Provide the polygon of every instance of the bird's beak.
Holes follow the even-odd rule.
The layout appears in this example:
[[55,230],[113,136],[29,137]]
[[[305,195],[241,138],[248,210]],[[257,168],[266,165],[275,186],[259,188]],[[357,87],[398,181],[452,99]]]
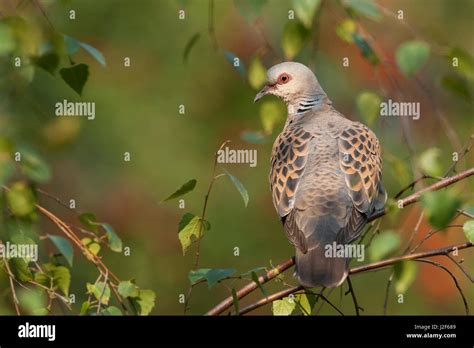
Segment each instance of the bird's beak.
[[275,87],[272,85],[265,85],[257,94],[254,99],[254,103],[258,101],[266,95],[272,92],[270,91]]

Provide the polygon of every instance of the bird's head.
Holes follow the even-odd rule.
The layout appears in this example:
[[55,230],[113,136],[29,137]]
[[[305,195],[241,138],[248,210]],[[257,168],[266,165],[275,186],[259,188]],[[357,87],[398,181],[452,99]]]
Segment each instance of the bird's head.
[[304,99],[318,95],[325,95],[314,73],[307,67],[301,63],[293,62],[285,62],[272,66],[267,72],[267,83],[255,97],[254,102],[256,102],[266,95],[271,94],[283,99],[288,106],[302,99]]

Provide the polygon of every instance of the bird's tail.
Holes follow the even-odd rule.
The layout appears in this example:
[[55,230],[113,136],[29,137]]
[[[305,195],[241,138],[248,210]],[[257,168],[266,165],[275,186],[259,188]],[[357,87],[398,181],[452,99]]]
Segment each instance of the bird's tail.
[[339,286],[345,279],[348,274],[349,268],[349,259],[342,257],[329,257],[325,255],[326,251],[324,247],[319,246],[313,249],[308,249],[304,255],[298,248],[296,251],[296,274],[301,285],[308,288],[312,288],[318,286],[322,286],[330,288]]
[[309,288],[319,286],[330,287],[330,288],[339,286],[345,279],[349,271],[349,255],[341,255],[337,253],[337,247],[340,246],[337,242],[337,237],[340,231],[340,227],[332,216],[319,217],[308,223],[307,227],[314,232],[307,236],[307,249],[305,253],[296,247],[296,273],[301,285]]

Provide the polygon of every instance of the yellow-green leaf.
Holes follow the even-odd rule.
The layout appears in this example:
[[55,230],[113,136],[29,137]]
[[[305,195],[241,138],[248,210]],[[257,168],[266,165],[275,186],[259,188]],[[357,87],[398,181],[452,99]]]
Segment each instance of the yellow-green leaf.
[[294,310],[296,306],[296,304],[294,298],[286,297],[282,298],[284,299],[274,301],[272,305],[272,310],[274,315],[277,316],[287,316],[291,315]]
[[420,41],[407,41],[402,44],[397,48],[396,53],[396,61],[399,68],[402,73],[407,77],[412,77],[424,64],[427,60],[430,54],[430,47],[427,43]]
[[357,96],[356,103],[358,112],[365,123],[370,126],[374,124],[380,114],[380,105],[382,100],[378,94],[372,91],[364,91]]
[[466,221],[463,226],[463,230],[466,237],[471,243],[474,243],[474,220],[468,220],[470,221]]
[[369,249],[369,256],[372,261],[378,261],[394,253],[398,248],[401,242],[401,239],[399,235],[391,231],[386,231],[381,233],[373,239],[372,243]]
[[302,23],[296,20],[289,20],[285,25],[283,34],[282,39],[282,46],[285,58],[285,59],[290,60],[296,57],[303,47],[309,41],[310,37],[310,32],[306,29]]
[[409,261],[402,261],[395,264],[394,268],[395,284],[395,289],[398,294],[404,294],[416,278],[417,268],[415,262]]
[[251,61],[248,68],[248,80],[251,87],[255,89],[259,89],[260,88],[265,84],[266,80],[266,70],[258,56],[255,56]]
[[424,173],[434,177],[443,175],[443,168],[440,162],[441,150],[437,148],[430,148],[421,153],[419,157],[418,162],[420,167]]
[[281,102],[275,101],[266,101],[261,104],[260,109],[260,117],[263,128],[265,134],[271,135],[275,127],[283,123],[286,115],[285,110]]
[[297,17],[303,24],[307,29],[311,29],[314,16],[317,10],[321,3],[321,0],[292,0],[291,3]]
[[9,207],[13,215],[20,217],[25,217],[31,213],[35,210],[35,206],[36,200],[34,195],[32,191],[28,185],[24,182],[15,182],[6,193],[6,196]]
[[460,207],[461,203],[460,199],[452,192],[443,190],[443,191],[426,192],[422,195],[421,200],[423,206],[427,217],[430,224],[437,229],[441,229],[447,226],[451,220],[455,217],[458,208]]

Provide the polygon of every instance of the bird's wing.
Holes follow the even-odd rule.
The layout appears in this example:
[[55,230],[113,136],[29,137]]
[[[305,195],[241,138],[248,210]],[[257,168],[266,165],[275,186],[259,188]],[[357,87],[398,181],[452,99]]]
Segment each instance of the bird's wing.
[[381,173],[382,169],[381,158],[381,150],[378,140],[373,132],[369,128],[362,124],[357,122],[352,122],[338,134],[339,160],[341,169],[345,177],[345,182],[349,192],[354,208],[350,214],[346,226],[340,233],[338,240],[342,243],[348,243],[358,237],[369,216],[377,209],[385,203],[385,192],[381,183]]
[[[286,129],[278,136],[273,147],[269,180],[272,193],[273,203],[279,215],[286,224],[293,224],[294,220],[291,217],[286,221],[288,215],[294,207],[295,194],[297,192],[300,180],[302,178],[310,150],[310,142],[313,136],[302,128],[291,127]],[[294,245],[301,250],[306,250],[306,244],[305,237],[298,228],[285,228],[289,241]]]

